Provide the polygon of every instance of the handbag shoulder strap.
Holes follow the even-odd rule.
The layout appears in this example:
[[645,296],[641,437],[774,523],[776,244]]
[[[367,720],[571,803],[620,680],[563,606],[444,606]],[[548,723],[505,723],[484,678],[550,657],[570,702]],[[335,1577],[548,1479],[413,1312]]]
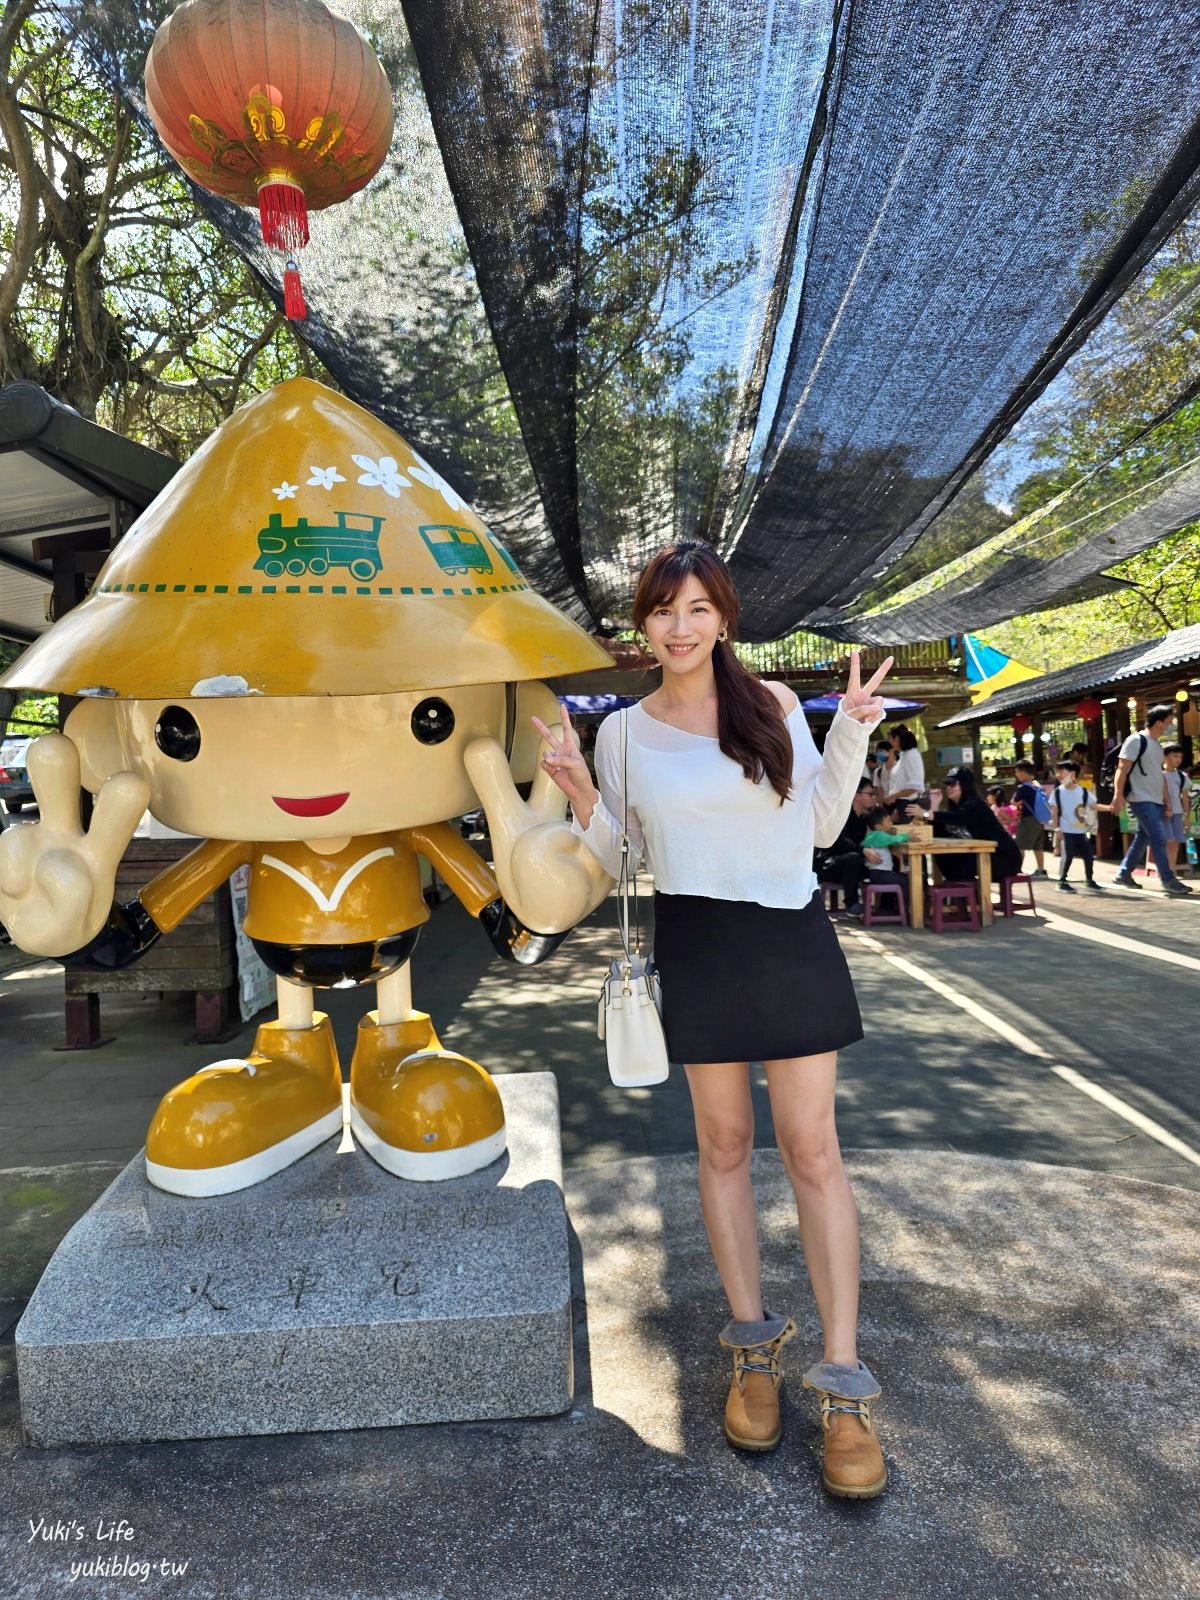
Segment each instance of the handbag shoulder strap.
[[[622,708],[619,714],[622,720],[622,818],[619,921],[625,962],[632,963],[634,953],[640,954],[640,922],[636,888],[636,867],[631,871],[629,862],[630,848],[628,829],[628,728],[629,708]],[[634,939],[632,947],[630,941],[630,904],[631,894],[633,902]]]

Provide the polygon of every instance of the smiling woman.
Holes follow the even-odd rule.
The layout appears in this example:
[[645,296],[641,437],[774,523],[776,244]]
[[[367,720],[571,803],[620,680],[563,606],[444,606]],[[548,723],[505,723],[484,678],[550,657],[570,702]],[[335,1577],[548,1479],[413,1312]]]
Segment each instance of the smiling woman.
[[817,890],[812,848],[833,842],[849,810],[873,728],[884,714],[878,690],[891,659],[863,686],[856,656],[822,755],[816,748],[797,697],[783,683],[761,683],[739,663],[732,647],[740,603],[723,561],[704,544],[685,542],[660,550],[641,575],[631,610],[662,670],[662,686],[637,706],[607,718],[598,732],[594,784],[563,708],[559,735],[533,720],[553,747],[542,764],[574,806],[573,828],[614,878],[620,872],[625,834],[635,862],[643,857],[655,875],[655,961],[661,976],[664,1026],[671,1059],[685,1063],[696,1121],[702,1206],[712,1251],[733,1314],[719,1338],[734,1354],[734,1373],[725,1408],[725,1435],[736,1448],[770,1450],[781,1440],[779,1351],[796,1332],[794,1321],[763,1307],[750,1162],[754,1134],[747,1064],[764,1060],[777,1141],[796,1193],[802,1240],[825,1335],[824,1359],[808,1370],[804,1382],[821,1392],[826,1443],[824,1484],[834,1494],[864,1498],[881,1493],[887,1478],[868,1406],[880,1389],[854,1352],[857,1311],[857,1219],[833,1124],[837,1050],[864,1037],[848,965]]

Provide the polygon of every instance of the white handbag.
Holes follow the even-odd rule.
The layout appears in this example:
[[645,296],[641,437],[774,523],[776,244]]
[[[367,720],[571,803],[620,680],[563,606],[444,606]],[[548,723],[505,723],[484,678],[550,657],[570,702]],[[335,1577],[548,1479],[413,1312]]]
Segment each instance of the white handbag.
[[669,1062],[661,1019],[662,1003],[660,979],[650,957],[641,955],[635,910],[635,950],[630,946],[629,913],[631,886],[636,900],[636,874],[629,871],[627,775],[628,710],[621,710],[623,743],[622,768],[623,807],[619,915],[623,956],[612,961],[601,990],[598,1008],[598,1037],[605,1042],[610,1078],[619,1087],[644,1087],[668,1080]]

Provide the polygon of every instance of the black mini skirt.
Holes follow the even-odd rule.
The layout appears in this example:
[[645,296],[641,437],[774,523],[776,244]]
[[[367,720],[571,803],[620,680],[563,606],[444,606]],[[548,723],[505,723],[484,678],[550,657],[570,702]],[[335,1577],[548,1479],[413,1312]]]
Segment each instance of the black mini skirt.
[[670,1060],[688,1064],[785,1059],[838,1050],[865,1037],[848,964],[819,892],[802,909],[769,907],[756,902],[723,900],[694,895],[671,895],[654,892],[653,957],[661,976],[664,1027]]

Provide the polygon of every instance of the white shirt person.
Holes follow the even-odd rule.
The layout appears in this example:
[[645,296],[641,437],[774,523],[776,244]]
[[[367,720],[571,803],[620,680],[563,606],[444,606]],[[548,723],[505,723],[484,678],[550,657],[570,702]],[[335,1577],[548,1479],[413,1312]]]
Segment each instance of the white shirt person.
[[793,747],[793,793],[783,804],[769,782],[750,783],[738,763],[722,753],[717,739],[690,733],[655,719],[639,705],[607,717],[600,727],[594,754],[599,798],[586,829],[576,817],[571,826],[610,874],[617,877],[621,864],[623,726],[628,716],[627,779],[631,870],[645,858],[660,892],[754,901],[771,906],[803,908],[817,889],[812,849],[831,845],[840,834],[860,779],[863,757],[872,726],[837,710],[822,753],[817,748],[798,700],[785,716]]

